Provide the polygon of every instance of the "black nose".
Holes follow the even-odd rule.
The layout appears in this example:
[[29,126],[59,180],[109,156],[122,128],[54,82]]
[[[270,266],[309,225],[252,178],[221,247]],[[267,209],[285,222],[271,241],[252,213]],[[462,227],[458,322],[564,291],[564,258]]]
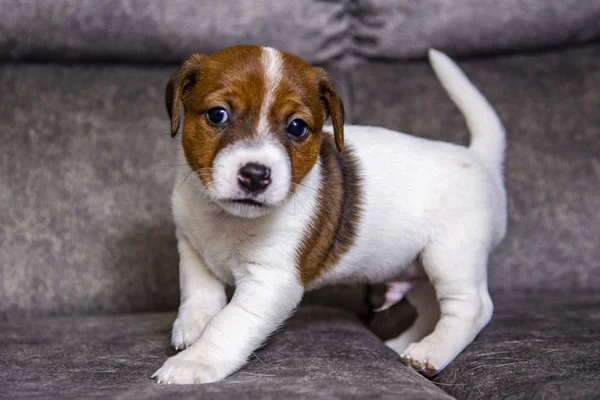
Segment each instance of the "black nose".
[[248,163],[239,170],[238,177],[238,182],[243,189],[255,194],[263,192],[271,182],[270,175],[270,169],[263,165],[255,163]]

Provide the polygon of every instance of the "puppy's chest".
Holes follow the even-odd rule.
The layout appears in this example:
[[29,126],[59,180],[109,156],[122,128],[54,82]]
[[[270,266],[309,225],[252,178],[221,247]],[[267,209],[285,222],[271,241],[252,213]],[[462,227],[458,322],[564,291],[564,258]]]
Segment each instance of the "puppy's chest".
[[193,233],[193,245],[200,254],[205,264],[219,279],[230,284],[234,283],[236,274],[252,259],[253,238],[255,238],[254,232],[247,232],[222,223],[204,223],[201,231]]
[[266,223],[258,223],[257,221],[236,219],[232,220],[203,215],[193,224],[202,228],[194,231],[190,236],[194,246],[201,256],[207,267],[221,280],[234,286],[237,277],[245,274],[248,268],[255,268],[259,266],[267,266],[271,268],[296,268],[295,255],[297,250],[291,237],[297,229],[289,226],[283,227],[279,226],[278,221],[270,221]]

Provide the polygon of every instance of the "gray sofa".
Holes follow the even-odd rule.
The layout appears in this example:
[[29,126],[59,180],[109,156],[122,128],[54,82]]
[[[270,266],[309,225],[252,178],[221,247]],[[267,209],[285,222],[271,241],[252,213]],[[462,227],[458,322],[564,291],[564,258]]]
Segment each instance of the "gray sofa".
[[[600,391],[600,22],[600,2],[568,0],[345,0],[202,2],[188,0],[20,1],[0,0],[0,363],[0,398],[79,398],[102,397],[126,399],[176,397],[231,399],[283,398],[548,399],[595,399]],[[164,85],[178,62],[194,51],[210,52],[235,43],[259,43],[289,50],[328,70],[342,93],[350,123],[378,125],[433,139],[466,143],[465,124],[423,58],[428,47],[450,52],[496,108],[508,130],[506,173],[510,218],[507,238],[490,260],[490,286],[496,309],[493,319],[472,344],[443,372],[430,381],[407,369],[380,340],[409,325],[414,314],[408,303],[401,303],[381,315],[370,311],[377,301],[377,288],[336,287],[309,294],[295,316],[238,372],[220,383],[192,386],[160,386],[148,378],[173,351],[169,345],[170,328],[178,305],[177,255],[169,204],[177,141],[171,140],[163,102]]]

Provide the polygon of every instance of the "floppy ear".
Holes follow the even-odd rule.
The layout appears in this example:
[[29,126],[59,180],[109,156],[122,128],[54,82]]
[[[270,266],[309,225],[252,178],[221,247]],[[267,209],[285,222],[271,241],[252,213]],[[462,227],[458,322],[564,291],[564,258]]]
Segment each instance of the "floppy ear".
[[180,112],[181,104],[185,95],[190,88],[196,81],[201,68],[201,63],[204,55],[198,53],[193,55],[185,61],[181,67],[171,76],[166,86],[165,95],[165,101],[167,112],[171,121],[171,136],[175,137],[179,129],[180,123]]
[[344,109],[343,104],[336,91],[334,86],[329,80],[325,71],[321,69],[317,69],[320,76],[319,85],[319,90],[321,102],[322,102],[326,111],[326,118],[330,118],[333,126],[336,145],[339,152],[343,152],[344,138]]

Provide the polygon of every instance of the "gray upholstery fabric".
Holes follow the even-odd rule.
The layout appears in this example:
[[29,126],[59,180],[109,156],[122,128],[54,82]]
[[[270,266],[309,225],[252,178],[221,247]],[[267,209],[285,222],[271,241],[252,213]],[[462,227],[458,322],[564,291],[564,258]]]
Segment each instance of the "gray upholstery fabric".
[[[600,212],[600,73],[600,45],[543,53],[465,60],[460,61],[461,66],[496,108],[507,129],[508,146],[505,172],[509,203],[509,227],[507,237],[491,261],[489,281],[492,287],[513,290],[517,288],[578,290],[600,288]],[[422,62],[398,63],[371,62],[352,70],[353,123],[378,125],[429,138],[466,144],[468,137],[463,119],[439,84],[429,66]]]
[[196,51],[211,52],[233,44],[250,43],[274,46],[296,53],[311,62],[324,62],[346,56],[400,58],[422,57],[428,48],[433,46],[454,54],[464,54],[538,48],[584,42],[600,37],[600,2],[575,0],[401,0],[327,0],[313,0],[298,2],[273,0],[213,1],[173,0],[111,0],[99,2],[92,0],[21,0],[0,0],[0,60],[102,61],[169,62],[179,61]]
[[163,104],[163,88],[172,68],[152,69],[101,67],[72,67],[7,64],[0,69],[0,109],[3,150],[0,154],[0,239],[3,249],[0,253],[1,273],[0,307],[3,313],[16,317],[33,310],[38,314],[159,309],[173,308],[178,304],[177,257],[169,200],[176,142],[171,140]]
[[349,314],[330,308],[310,306],[302,308],[250,361],[247,366],[224,381],[206,385],[164,386],[155,384],[149,377],[172,352],[169,345],[169,335],[174,313],[161,313],[120,316],[65,318],[0,323],[0,398],[84,398],[94,397],[128,399],[177,397],[182,398],[239,399],[279,399],[300,398],[323,399],[357,399],[368,398],[395,399],[399,397],[411,399],[452,399],[448,395],[424,378],[409,370],[399,362],[397,356]]
[[212,52],[234,44],[257,44],[274,46],[297,54],[311,62],[323,62],[339,56],[347,47],[348,15],[345,4],[349,0],[327,1],[312,0],[299,2],[274,0],[216,1],[172,0],[24,0],[16,2],[12,0],[0,0],[0,59],[78,61],[111,60],[166,63],[180,61],[195,52]]
[[[250,361],[246,367],[222,382],[203,386],[168,387],[156,385],[148,377],[172,353],[168,341],[174,313],[160,313],[117,316],[73,317],[0,322],[0,374],[2,398],[74,398],[91,397],[146,398],[208,396],[212,398],[426,398],[449,398],[429,382],[406,369],[397,361],[397,357],[348,313],[326,307],[304,306]],[[600,348],[597,341],[600,336],[600,296],[591,292],[550,292],[533,294],[516,291],[492,293],[497,308],[493,320],[469,347],[433,381],[440,388],[459,399],[501,398],[530,399],[594,399],[600,388]]]
[[356,16],[351,32],[353,52],[360,56],[392,58],[408,58],[423,57],[429,48],[433,47],[457,55],[543,48],[571,43],[584,42],[600,37],[600,1],[562,0],[410,0],[358,0]]
[[513,290],[491,294],[497,306],[492,321],[469,347],[445,370],[434,379],[439,386],[458,399],[504,398],[530,400],[597,399],[600,392],[600,299],[597,292],[542,292],[532,295]]
[[[178,258],[170,207],[170,196],[176,163],[177,140],[170,137],[168,120],[164,107],[164,88],[169,77],[176,67],[72,66],[21,64],[2,64],[0,68],[0,110],[2,148],[0,158],[0,319],[34,315],[160,310],[175,309],[178,304]],[[339,87],[344,85],[335,69],[328,69]]]

